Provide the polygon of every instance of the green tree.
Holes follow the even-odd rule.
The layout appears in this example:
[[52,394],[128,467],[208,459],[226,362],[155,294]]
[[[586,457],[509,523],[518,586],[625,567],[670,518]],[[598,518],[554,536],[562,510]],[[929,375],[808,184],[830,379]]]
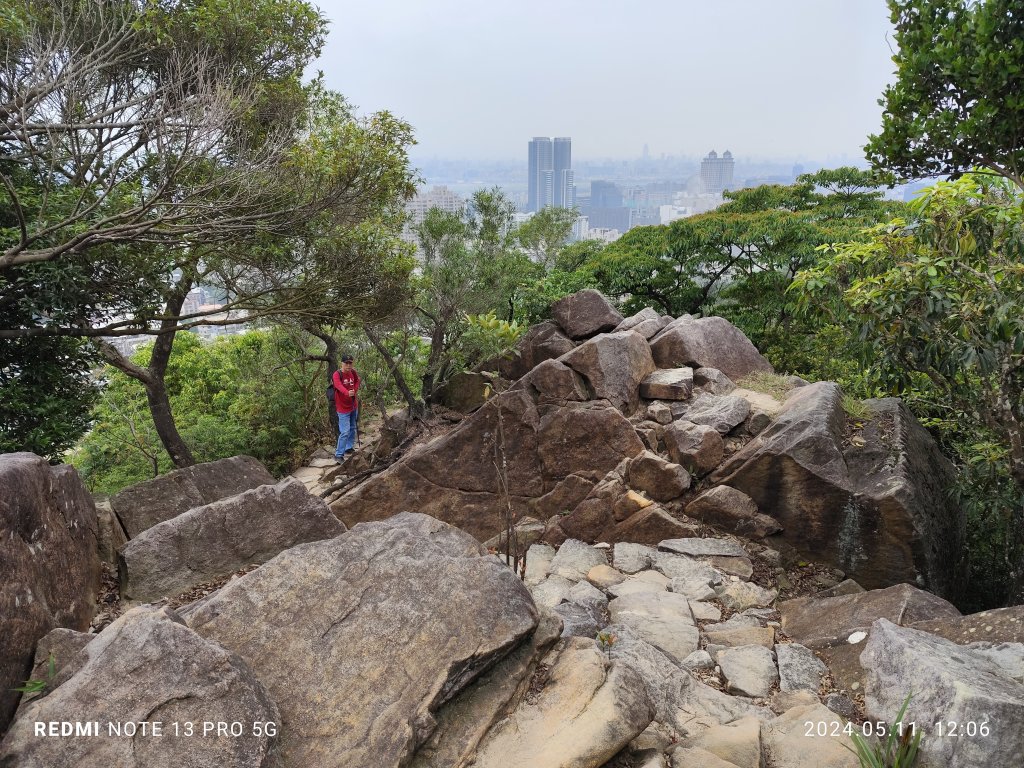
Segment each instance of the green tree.
[[532,216],[515,230],[516,240],[532,261],[541,265],[546,269],[551,269],[556,265],[560,253],[565,246],[572,232],[572,227],[578,215],[576,209],[546,207]]
[[468,328],[467,316],[499,312],[510,320],[514,318],[524,287],[543,273],[543,267],[533,262],[517,245],[512,223],[513,206],[499,189],[476,191],[469,207],[459,215],[435,209],[429,211],[417,231],[423,262],[420,276],[416,282],[415,307],[424,322],[424,331],[430,338],[430,350],[422,382],[422,397],[428,402],[453,372],[481,361],[474,352],[480,346],[460,344]]
[[[195,461],[176,427],[164,380],[176,332],[205,324],[229,324],[290,315],[329,321],[376,312],[390,303],[381,297],[401,285],[411,266],[391,236],[400,221],[400,203],[412,190],[405,149],[412,139],[409,126],[384,112],[359,120],[342,98],[301,81],[303,70],[320,49],[326,24],[311,4],[297,0],[265,0],[243,4],[227,0],[180,0],[165,3],[60,1],[56,3],[21,2],[18,32],[5,42],[0,110],[11,116],[0,128],[0,159],[11,225],[2,232],[4,249],[0,259],[0,301],[18,308],[17,322],[0,329],[0,338],[82,337],[95,339],[103,358],[143,383],[161,440],[177,466]],[[139,367],[100,339],[142,333],[157,337],[146,367]],[[182,315],[186,295],[196,284],[219,289],[226,307]],[[76,105],[76,120],[64,121],[61,104]]]
[[880,103],[884,108],[881,134],[871,136],[865,150],[872,164],[906,178],[942,175],[956,176],[977,166],[1007,177],[1024,189],[1024,15],[1017,0],[889,0],[891,19],[895,29],[897,80],[886,88]]
[[866,344],[866,362],[882,385],[908,395],[923,409],[945,414],[955,433],[972,439],[969,445],[960,444],[962,465],[1002,464],[1014,487],[1010,502],[982,528],[973,525],[972,535],[981,533],[1000,561],[1009,583],[1007,598],[1014,604],[1024,601],[1024,314],[1024,196],[1006,180],[969,174],[955,181],[938,183],[910,203],[909,215],[869,229],[864,240],[832,246],[821,264],[800,274],[792,287],[805,311],[848,325]]

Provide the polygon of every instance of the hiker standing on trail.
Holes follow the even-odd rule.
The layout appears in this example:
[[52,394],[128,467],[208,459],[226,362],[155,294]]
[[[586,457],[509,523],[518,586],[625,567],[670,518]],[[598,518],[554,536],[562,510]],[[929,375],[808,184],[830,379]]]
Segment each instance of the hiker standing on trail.
[[345,455],[353,451],[356,434],[358,418],[358,406],[357,395],[360,384],[360,379],[353,365],[353,357],[347,354],[342,356],[342,368],[334,373],[331,380],[335,391],[335,408],[338,415],[339,434],[335,457],[339,462],[343,460]]

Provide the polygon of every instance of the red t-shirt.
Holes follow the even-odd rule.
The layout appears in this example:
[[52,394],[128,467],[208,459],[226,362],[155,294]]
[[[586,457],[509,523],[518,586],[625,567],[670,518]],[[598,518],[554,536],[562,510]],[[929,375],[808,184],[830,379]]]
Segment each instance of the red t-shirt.
[[[353,369],[346,372],[341,370],[335,371],[332,378],[335,391],[335,405],[337,413],[348,414],[355,410],[357,406],[357,394],[360,383],[359,375]],[[349,394],[350,389],[352,394]]]

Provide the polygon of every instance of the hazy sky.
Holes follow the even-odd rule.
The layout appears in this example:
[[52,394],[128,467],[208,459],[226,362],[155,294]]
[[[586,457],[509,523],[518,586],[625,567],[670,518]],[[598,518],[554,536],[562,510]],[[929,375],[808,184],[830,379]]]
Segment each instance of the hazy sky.
[[332,27],[319,63],[329,86],[344,93],[363,113],[386,109],[412,123],[419,143],[414,157],[525,159],[528,139],[536,135],[572,136],[574,158],[638,157],[646,142],[652,154],[702,155],[712,148],[742,156],[821,159],[845,153],[859,159],[866,135],[879,129],[881,108],[876,103],[893,70],[891,29],[884,0],[594,0],[509,1],[477,0],[318,0]]

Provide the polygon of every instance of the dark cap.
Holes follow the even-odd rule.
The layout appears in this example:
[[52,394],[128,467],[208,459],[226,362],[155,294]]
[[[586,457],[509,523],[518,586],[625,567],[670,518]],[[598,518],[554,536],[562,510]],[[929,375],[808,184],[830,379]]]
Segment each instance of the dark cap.
[[353,356],[349,354],[344,354],[341,358],[341,362],[343,363],[348,362],[352,362],[353,360]]

